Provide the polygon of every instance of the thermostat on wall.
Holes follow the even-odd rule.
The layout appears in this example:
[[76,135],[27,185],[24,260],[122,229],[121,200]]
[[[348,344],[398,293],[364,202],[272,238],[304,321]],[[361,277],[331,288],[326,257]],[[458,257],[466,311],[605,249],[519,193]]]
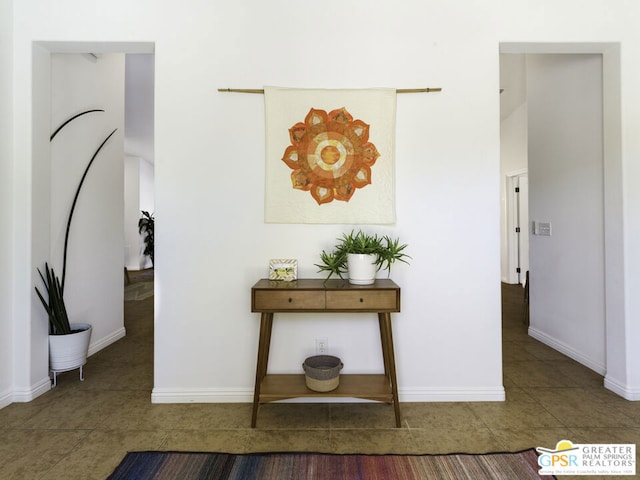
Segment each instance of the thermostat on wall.
[[548,222],[533,222],[533,231],[534,235],[545,236],[551,236],[551,224]]

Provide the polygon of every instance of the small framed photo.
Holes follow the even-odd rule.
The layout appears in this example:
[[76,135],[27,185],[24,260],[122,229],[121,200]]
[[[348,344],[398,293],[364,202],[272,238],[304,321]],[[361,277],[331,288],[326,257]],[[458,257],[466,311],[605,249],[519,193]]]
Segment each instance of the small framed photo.
[[269,280],[292,281],[297,280],[297,260],[293,259],[271,259],[269,263]]

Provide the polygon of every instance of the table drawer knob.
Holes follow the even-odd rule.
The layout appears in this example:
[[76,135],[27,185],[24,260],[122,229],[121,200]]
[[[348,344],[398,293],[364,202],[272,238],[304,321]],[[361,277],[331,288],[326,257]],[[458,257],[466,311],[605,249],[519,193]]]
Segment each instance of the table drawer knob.
[[293,301],[293,300],[290,296],[288,299],[289,304],[290,303],[294,302]]
[[361,302],[359,303],[361,303],[365,302],[364,301],[363,297],[362,299],[361,297],[359,301]]

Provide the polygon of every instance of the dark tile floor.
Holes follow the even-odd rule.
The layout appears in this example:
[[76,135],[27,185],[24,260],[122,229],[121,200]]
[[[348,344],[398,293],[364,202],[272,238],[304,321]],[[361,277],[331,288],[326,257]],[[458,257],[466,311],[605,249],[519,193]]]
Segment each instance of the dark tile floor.
[[[640,443],[640,402],[629,402],[603,388],[603,377],[527,336],[522,319],[522,288],[503,284],[503,342],[505,402],[437,403],[405,403],[401,404],[403,425],[400,429],[394,428],[393,408],[383,404],[268,404],[260,408],[259,429],[249,429],[251,410],[250,404],[186,404],[154,405],[150,403],[153,375],[153,297],[124,302],[127,337],[91,357],[85,369],[85,382],[79,382],[76,371],[59,375],[58,387],[29,403],[11,404],[0,411],[0,479],[105,479],[129,450],[227,451],[232,452],[288,451],[317,451],[341,453],[426,453],[512,451],[539,446],[553,447],[560,439],[569,439],[576,443]],[[133,283],[146,280],[133,278]]]

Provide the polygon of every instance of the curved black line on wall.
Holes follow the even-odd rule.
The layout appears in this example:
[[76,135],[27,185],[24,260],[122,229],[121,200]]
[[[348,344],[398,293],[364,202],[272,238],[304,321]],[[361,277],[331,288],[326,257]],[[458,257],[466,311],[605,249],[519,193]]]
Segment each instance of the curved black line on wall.
[[117,127],[107,136],[98,148],[93,155],[86,168],[81,179],[75,194],[67,223],[64,246],[63,267],[61,286],[62,292],[64,292],[65,279],[66,275],[66,267],[68,239],[70,230],[71,222],[80,191],[89,170],[89,169],[100,151],[111,137],[117,130]]
[[75,119],[86,114],[96,112],[104,112],[104,110],[100,109],[94,109],[90,110],[84,111],[75,115],[67,120],[63,123],[52,133],[50,137],[50,141],[52,141],[54,137],[58,134],[59,131],[63,128],[69,123]]

